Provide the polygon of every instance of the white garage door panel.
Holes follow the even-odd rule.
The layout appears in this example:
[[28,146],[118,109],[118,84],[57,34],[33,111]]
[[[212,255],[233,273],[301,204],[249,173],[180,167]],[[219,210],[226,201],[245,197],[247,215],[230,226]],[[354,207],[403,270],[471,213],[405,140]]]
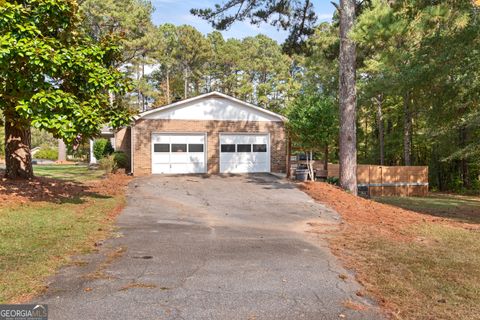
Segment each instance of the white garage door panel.
[[[156,174],[167,173],[175,174],[180,173],[206,173],[206,168],[205,153],[206,149],[205,142],[205,134],[152,134],[152,173]],[[155,149],[155,144],[159,144],[157,152]],[[201,145],[200,148],[204,150],[199,152],[199,145]]]
[[[266,172],[270,172],[270,146],[268,134],[220,134],[220,173],[243,173]],[[235,152],[222,152],[222,144],[235,145]],[[254,145],[266,145],[266,152],[254,152]],[[238,145],[246,145],[244,147],[251,150],[246,152],[239,151]]]

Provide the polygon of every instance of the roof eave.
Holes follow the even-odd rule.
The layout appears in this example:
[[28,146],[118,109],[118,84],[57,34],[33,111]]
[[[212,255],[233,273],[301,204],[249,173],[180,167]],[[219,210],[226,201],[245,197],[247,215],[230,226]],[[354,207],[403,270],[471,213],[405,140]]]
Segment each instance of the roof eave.
[[176,102],[154,109],[150,110],[140,113],[134,117],[134,122],[150,114],[163,111],[172,108],[194,101],[202,99],[207,97],[214,96],[218,96],[238,103],[254,109],[264,113],[278,118],[284,122],[288,119],[281,115],[246,102],[231,96],[215,91],[208,93]]

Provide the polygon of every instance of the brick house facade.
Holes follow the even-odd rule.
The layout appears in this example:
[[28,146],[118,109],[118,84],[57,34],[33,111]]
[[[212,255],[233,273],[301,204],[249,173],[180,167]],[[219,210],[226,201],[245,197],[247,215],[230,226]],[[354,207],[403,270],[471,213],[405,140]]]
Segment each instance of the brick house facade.
[[[141,114],[137,118],[131,127],[119,130],[116,134],[115,144],[116,149],[126,152],[131,158],[132,173],[136,176],[150,175],[154,171],[152,167],[152,154],[157,151],[152,146],[154,135],[182,135],[203,134],[205,137],[204,142],[205,166],[203,172],[213,174],[220,172],[221,150],[220,136],[225,135],[235,135],[240,138],[245,135],[245,140],[250,137],[263,137],[268,143],[269,166],[260,167],[271,172],[286,173],[287,151],[287,140],[284,120],[281,116],[219,93],[213,92]],[[254,171],[256,167],[254,162],[258,159],[252,149],[253,142],[248,142],[252,145],[239,144],[251,152],[237,158],[249,162],[243,168]]]

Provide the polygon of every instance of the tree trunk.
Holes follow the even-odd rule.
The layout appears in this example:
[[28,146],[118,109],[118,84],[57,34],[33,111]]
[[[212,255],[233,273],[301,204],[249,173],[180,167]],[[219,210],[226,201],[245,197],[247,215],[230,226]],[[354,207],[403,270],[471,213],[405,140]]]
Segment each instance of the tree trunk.
[[378,95],[378,97],[374,100],[376,100],[377,108],[377,113],[378,131],[379,145],[380,161],[380,165],[384,165],[385,156],[384,153],[384,124],[382,107],[383,101],[383,97],[382,95]]
[[365,112],[365,123],[364,140],[364,159],[367,160],[368,158],[368,142],[369,138],[368,133],[368,121],[369,119],[368,114],[369,113]]
[[171,103],[170,90],[170,72],[171,71],[167,70],[166,75],[166,92],[167,104],[169,104]]
[[15,115],[5,111],[5,158],[6,166],[5,177],[11,179],[28,179],[33,178],[32,160],[30,151],[31,137],[30,127],[28,123],[21,123],[15,120]]
[[324,150],[324,164],[323,169],[328,172],[328,168],[329,152],[329,148],[328,144],[326,144]]
[[58,139],[58,155],[57,160],[61,163],[66,161],[67,159],[67,150],[65,142],[64,143],[63,139]]
[[403,98],[403,157],[404,165],[409,166],[411,165],[411,158],[412,142],[411,138],[412,132],[412,114],[410,108],[410,92],[407,92]]
[[307,158],[307,167],[309,171],[310,180],[313,181],[315,181],[313,165],[313,152],[311,149],[308,153]]
[[290,137],[288,137],[287,140],[288,141],[287,146],[287,158],[286,160],[287,164],[286,168],[287,172],[286,173],[286,177],[289,178],[291,177],[291,156],[292,142]]
[[404,154],[404,166],[411,166],[411,139],[412,121],[411,117],[410,98],[410,93],[406,92],[404,96],[403,106],[404,124],[403,144]]
[[356,48],[355,44],[349,37],[349,33],[353,26],[355,15],[355,0],[340,0],[340,28],[339,83],[340,117],[339,157],[340,167],[340,186],[357,196],[357,179],[356,175],[357,161],[356,136]]
[[[462,180],[464,188],[469,189],[471,188],[471,184],[470,177],[468,161],[465,157],[460,160],[461,172]],[[464,148],[467,144],[467,128],[463,125],[460,129],[460,147]]]
[[187,68],[185,68],[184,73],[184,98],[187,99],[188,95],[188,72]]
[[139,64],[136,65],[137,81],[137,107],[139,111],[143,111],[143,109],[141,106],[141,98],[140,81],[140,68]]
[[[142,92],[142,111],[146,111],[146,99],[144,94]],[[142,80],[144,79],[145,75],[145,67],[144,58],[143,56],[142,63]]]

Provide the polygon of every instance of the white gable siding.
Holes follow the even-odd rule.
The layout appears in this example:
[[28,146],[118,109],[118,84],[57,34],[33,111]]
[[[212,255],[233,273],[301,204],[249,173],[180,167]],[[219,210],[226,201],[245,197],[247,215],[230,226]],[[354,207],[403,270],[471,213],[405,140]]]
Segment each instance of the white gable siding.
[[214,97],[210,96],[205,98],[189,102],[163,110],[159,109],[159,110],[143,116],[144,119],[157,119],[180,120],[213,120],[236,121],[282,121],[279,117],[241,104],[231,100],[220,97]]

